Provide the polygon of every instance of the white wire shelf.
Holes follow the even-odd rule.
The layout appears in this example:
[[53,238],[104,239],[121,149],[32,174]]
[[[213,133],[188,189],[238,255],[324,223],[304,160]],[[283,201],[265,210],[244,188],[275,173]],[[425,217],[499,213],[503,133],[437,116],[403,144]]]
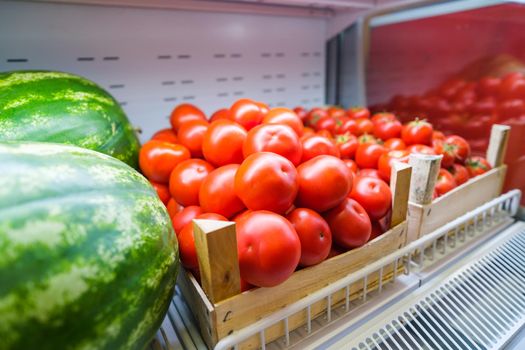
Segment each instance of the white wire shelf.
[[[329,334],[331,328],[335,329],[351,319],[357,325],[360,318],[364,320],[371,317],[371,312],[397,300],[421,286],[422,278],[417,272],[426,271],[426,277],[443,269],[443,262],[453,259],[467,247],[484,241],[497,233],[500,228],[513,222],[512,218],[518,211],[521,192],[514,190],[495,199],[453,221],[433,232],[389,255],[382,258],[336,282],[224,338],[216,345],[215,349],[237,349],[239,344],[257,334],[265,344],[265,329],[282,322],[286,331],[289,317],[299,312],[305,312],[310,316],[305,326],[293,331],[289,331],[281,338],[268,344],[263,345],[262,349],[276,349],[294,347],[302,349],[308,347],[309,339],[316,338],[318,344],[323,338],[323,334]],[[163,324],[155,341],[153,349],[201,348],[205,347],[198,335],[198,331],[194,321],[185,331],[174,322],[173,311],[178,311],[185,325],[192,323],[192,318],[178,293],[174,299],[174,309],[170,308],[167,319],[171,322]],[[394,275],[390,282],[384,284],[380,278],[377,290],[371,292],[367,291],[368,278],[377,272],[381,277],[385,268],[394,266]],[[327,301],[327,308],[325,313],[315,319],[311,317],[310,306],[323,299]],[[349,287],[356,282],[363,282],[363,290],[358,300],[351,301],[349,297]],[[347,290],[346,298],[340,306],[332,307],[331,296],[340,290]],[[172,340],[168,334],[174,332],[178,334],[179,343]],[[396,273],[402,263],[405,272],[399,277]]]

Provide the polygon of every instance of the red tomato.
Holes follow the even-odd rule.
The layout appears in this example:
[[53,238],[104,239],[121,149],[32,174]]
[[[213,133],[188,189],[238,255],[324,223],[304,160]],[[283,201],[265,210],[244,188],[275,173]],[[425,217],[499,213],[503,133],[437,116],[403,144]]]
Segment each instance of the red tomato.
[[170,117],[170,121],[173,131],[177,132],[181,125],[189,121],[196,120],[206,120],[205,114],[197,107],[191,104],[185,103],[186,104],[181,104],[176,107],[172,112]]
[[319,214],[312,210],[307,208],[298,208],[289,213],[286,217],[290,222],[296,231],[301,244],[301,256],[299,261],[299,265],[304,267],[317,264],[326,259],[330,251],[332,243],[332,237],[330,229],[327,223]]
[[255,153],[247,157],[240,166],[235,176],[235,192],[249,210],[269,210],[278,213],[285,213],[293,203],[298,191],[298,174],[293,164],[287,159],[279,155],[268,152]]
[[298,136],[290,126],[282,124],[262,124],[251,129],[248,133],[243,145],[243,154],[245,158],[254,153],[261,152],[272,152],[280,155],[291,161],[294,165],[298,165],[301,161],[302,155],[302,145]]
[[366,168],[364,169],[360,169],[357,174],[358,176],[363,177],[371,177],[383,180],[378,170],[376,169]]
[[501,99],[525,99],[525,80],[520,73],[511,73],[502,78],[499,88],[499,95]]
[[402,150],[406,149],[406,146],[402,139],[398,138],[393,138],[384,142],[383,146],[387,149],[390,150]]
[[488,162],[485,158],[477,156],[473,156],[473,157],[468,158],[465,163],[465,167],[467,168],[469,175],[470,178],[480,175],[490,170],[491,168],[490,164]]
[[280,215],[267,211],[253,211],[244,215],[237,222],[237,243],[240,273],[242,278],[250,284],[261,287],[270,287],[275,286],[283,282],[293,274],[299,262],[301,254],[301,244],[298,236],[290,222]]
[[177,137],[173,130],[169,128],[165,129],[163,129],[156,132],[151,138],[152,140],[156,140],[163,141],[171,143],[177,143]]
[[455,163],[448,170],[453,176],[455,181],[458,186],[468,181],[469,177],[469,173],[467,169],[467,168],[462,165]]
[[371,233],[371,222],[369,217],[364,208],[356,201],[350,198],[345,198],[339,205],[325,213],[324,216],[331,230],[333,241],[342,247],[348,249],[356,248],[362,246],[369,240]]
[[345,198],[352,188],[353,175],[343,161],[333,156],[322,155],[305,162],[297,168],[299,183],[299,190],[297,195],[296,204],[299,207],[306,207],[321,212],[325,211],[336,206]]
[[352,107],[347,110],[347,116],[353,119],[364,118],[370,118],[370,112],[368,108],[362,107]]
[[[188,269],[198,269],[199,267],[197,253],[195,243],[193,225],[191,221],[185,225],[177,237],[179,246],[179,252],[180,258],[182,265]],[[210,220],[227,221],[227,219],[221,215],[213,213],[208,213],[199,215],[194,219],[203,219]]]
[[435,140],[439,140],[444,141],[445,139],[445,135],[440,131],[433,131],[432,138],[433,142]]
[[401,137],[406,145],[420,144],[427,145],[431,145],[432,141],[433,129],[432,125],[424,120],[415,120],[403,126],[402,131]]
[[345,249],[338,246],[334,244],[333,244],[331,248],[328,256],[327,259],[329,259],[335,256],[345,253]]
[[169,183],[169,190],[174,200],[184,206],[199,205],[199,192],[202,182],[214,168],[210,163],[200,159],[189,159],[178,164],[171,173]]
[[373,132],[375,136],[385,141],[386,140],[394,138],[398,138],[401,134],[401,131],[403,127],[401,123],[397,120],[391,120],[375,123]]
[[337,120],[338,119],[344,117],[346,117],[346,113],[344,109],[340,107],[334,106],[332,106],[327,109],[327,111],[329,116]]
[[454,153],[454,146],[443,141],[439,139],[433,139],[432,144],[433,142],[433,146],[434,152],[438,155],[442,155],[441,163],[440,164],[442,168],[447,168],[451,166],[454,162],[455,158]]
[[231,120],[230,110],[226,108],[222,108],[213,113],[209,121],[211,123],[217,120],[222,119],[226,119]]
[[186,147],[190,152],[193,158],[200,158],[203,156],[202,151],[202,145],[205,133],[208,130],[209,124],[207,121],[201,120],[193,120],[185,123],[180,126],[177,135],[180,144]]
[[519,118],[520,116],[525,114],[525,101],[521,99],[507,99],[509,100],[504,100],[500,102],[497,108],[498,113],[500,120],[504,120],[514,118]]
[[366,177],[356,176],[353,187],[349,197],[355,200],[360,204],[361,204],[368,214],[371,220],[378,220],[385,216],[389,210],[391,206],[392,195],[388,184],[382,180],[371,177]]
[[231,164],[213,170],[204,180],[201,185],[199,193],[199,202],[204,212],[211,212],[220,214],[228,218],[232,218],[237,213],[243,210],[245,207],[241,200],[235,193],[234,187],[235,179],[235,175],[239,167],[239,164]]
[[373,221],[372,224],[371,234],[369,240],[370,241],[371,241],[383,234],[384,232],[381,226],[378,221]]
[[230,164],[239,164],[243,161],[242,147],[243,143],[246,138],[247,134],[246,130],[240,125],[232,121],[221,119],[211,123],[204,137],[202,148],[205,159],[215,166],[220,166]]
[[320,155],[331,155],[336,157],[340,157],[339,149],[332,141],[325,137],[316,135],[304,139],[301,141],[303,150],[301,162],[303,163]]
[[343,161],[347,167],[351,170],[353,174],[356,174],[358,172],[358,168],[357,164],[354,160],[348,159],[343,159]]
[[326,130],[320,130],[316,132],[316,135],[324,137],[332,141],[332,133],[330,131]]
[[347,119],[343,121],[342,120],[342,125],[338,127],[339,133],[345,134],[348,133],[354,135],[360,135],[359,130],[356,119]]
[[321,118],[313,125],[314,129],[319,131],[324,130],[328,131],[332,136],[335,132],[335,130],[337,126],[336,121],[334,118],[328,116],[328,117]]
[[357,127],[357,136],[364,134],[372,134],[374,130],[374,125],[370,119],[366,118],[357,118],[359,119],[355,119],[355,120]]
[[269,113],[270,110],[267,104],[259,101],[255,101],[255,102],[259,107],[264,117],[267,113]]
[[364,144],[360,144],[356,152],[355,158],[357,165],[361,168],[377,168],[379,159],[382,154],[386,153],[386,149],[382,145],[370,143],[366,143]]
[[391,113],[386,112],[382,112],[380,113],[376,113],[372,116],[371,120],[374,124],[381,123],[389,121],[397,121],[397,119],[395,115]]
[[190,206],[186,207],[181,211],[172,216],[172,224],[176,234],[178,236],[182,229],[196,217],[202,213],[201,207],[197,206]]
[[435,192],[436,190],[438,196],[440,196],[448,192],[457,186],[453,175],[445,169],[441,168],[439,171],[437,180],[435,186]]
[[149,180],[161,183],[168,183],[170,174],[177,164],[185,160],[190,158],[190,153],[188,149],[182,145],[169,143],[162,141],[154,140],[150,140],[143,145],[139,154],[139,165],[143,173]]
[[304,108],[300,107],[295,107],[293,110],[295,114],[299,117],[302,122],[304,122],[306,119],[308,114],[306,110]]
[[248,130],[260,124],[265,115],[264,106],[261,110],[261,106],[258,102],[248,99],[240,99],[235,102],[230,108],[230,113],[231,119],[239,124]]
[[309,136],[315,135],[315,130],[309,127],[304,127],[303,130],[302,137],[301,135],[301,140],[306,137]]
[[380,141],[372,135],[368,134],[363,134],[357,138],[359,143],[362,144],[370,143],[373,144],[380,144]]
[[265,124],[283,124],[288,126],[292,128],[298,136],[302,136],[304,126],[302,121],[295,112],[287,108],[277,107],[278,108],[273,108],[267,113],[262,122]]
[[350,134],[346,134],[342,135],[338,135],[336,138],[336,143],[339,150],[340,156],[343,160],[344,159],[354,158],[359,144],[356,137]]
[[409,146],[405,149],[410,153],[413,153],[431,155],[436,155],[436,154],[435,150],[431,147],[424,145],[419,144],[416,144]]
[[326,110],[321,108],[313,108],[308,114],[306,118],[306,125],[307,125],[315,129],[315,126],[319,120],[323,118],[328,117],[328,114]]
[[392,166],[394,161],[405,162],[403,163],[408,163],[409,152],[405,150],[394,150],[387,153],[382,154],[378,162],[378,170],[381,177],[385,181],[389,182],[391,177],[391,172]]
[[477,92],[480,96],[484,97],[495,96],[498,94],[500,85],[501,83],[501,79],[493,77],[483,77],[485,78],[481,78],[478,82],[477,88]]
[[170,194],[168,186],[164,184],[157,183],[152,181],[150,181],[151,184],[156,191],[159,198],[163,203],[165,205],[167,205],[171,197]]
[[454,157],[457,162],[464,163],[467,158],[469,157],[471,152],[469,143],[463,138],[459,136],[455,135],[451,135],[446,138],[445,141],[446,144],[450,145],[452,154],[453,153]]
[[167,210],[170,217],[171,218],[176,214],[183,210],[183,207],[172,198],[170,198],[167,205]]

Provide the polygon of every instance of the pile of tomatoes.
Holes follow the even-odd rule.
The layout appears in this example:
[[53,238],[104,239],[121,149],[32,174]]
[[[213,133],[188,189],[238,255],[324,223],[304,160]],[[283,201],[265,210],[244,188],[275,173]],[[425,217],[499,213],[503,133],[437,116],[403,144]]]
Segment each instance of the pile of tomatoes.
[[444,131],[450,133],[458,133],[466,136],[474,151],[481,152],[487,149],[491,126],[496,123],[504,123],[510,125],[523,125],[525,121],[525,76],[517,71],[500,77],[486,76],[476,80],[467,80],[459,78],[450,79],[421,95],[405,96],[400,95],[396,96],[386,105],[376,107],[382,110],[392,111],[403,120],[407,120],[416,115],[422,116]]
[[478,172],[489,170],[484,160],[470,157],[468,144],[458,136],[447,136],[435,131],[429,123],[417,120],[403,126],[393,114],[381,113],[371,116],[367,108],[354,108],[347,111],[339,108],[315,108],[308,112],[303,109],[269,108],[264,103],[242,98],[229,108],[219,110],[208,120],[200,109],[190,104],[178,105],[170,116],[171,128],[160,130],[140,150],[140,166],[144,175],[150,180],[168,209],[178,239],[182,264],[198,275],[198,264],[193,235],[192,219],[210,219],[236,222],[238,254],[243,290],[255,286],[268,287],[283,283],[296,269],[318,264],[329,257],[363,245],[388,230],[392,194],[388,185],[393,160],[408,161],[408,154],[412,152],[444,154],[444,164],[453,174],[444,169],[442,177],[449,176],[448,181],[440,180],[437,194],[441,194]]

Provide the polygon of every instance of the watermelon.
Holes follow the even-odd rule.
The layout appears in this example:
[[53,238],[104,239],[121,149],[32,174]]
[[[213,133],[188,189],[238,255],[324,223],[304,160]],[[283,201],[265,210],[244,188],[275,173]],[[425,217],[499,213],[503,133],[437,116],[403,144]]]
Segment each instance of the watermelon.
[[15,71],[0,74],[0,141],[37,141],[70,144],[97,151],[107,154],[123,161],[135,168],[138,167],[139,142],[131,125],[119,104],[110,94],[94,83],[82,77],[62,72],[40,71]]
[[48,143],[0,143],[0,349],[143,349],[154,335],[165,315],[173,294],[178,266],[178,247],[168,214],[155,191],[144,177],[123,162],[103,154],[74,146]]

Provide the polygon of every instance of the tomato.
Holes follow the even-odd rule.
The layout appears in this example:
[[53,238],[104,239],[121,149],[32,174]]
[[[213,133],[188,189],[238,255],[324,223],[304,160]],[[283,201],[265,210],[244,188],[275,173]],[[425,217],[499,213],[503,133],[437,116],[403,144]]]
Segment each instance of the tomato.
[[417,120],[410,122],[402,127],[402,131],[401,136],[406,145],[419,144],[427,145],[431,145],[432,141],[433,129],[432,125],[424,120]]
[[173,216],[172,217],[172,224],[176,234],[179,235],[184,226],[191,222],[194,218],[203,213],[201,207],[197,206],[190,206],[185,208]]
[[202,145],[205,134],[210,124],[206,121],[200,120],[193,120],[185,123],[180,126],[177,135],[179,143],[186,147],[190,151],[192,158],[200,158],[203,156],[202,151]]
[[392,195],[388,184],[382,180],[371,177],[356,176],[353,187],[349,197],[355,200],[361,204],[368,214],[371,220],[378,220],[385,216],[389,210],[391,206]]
[[391,177],[391,169],[394,161],[405,162],[403,163],[408,163],[409,152],[405,150],[393,150],[395,151],[390,151],[381,155],[378,162],[378,170],[381,177],[385,181],[389,182]]
[[272,152],[280,155],[291,161],[294,165],[298,165],[301,161],[302,155],[302,145],[298,136],[290,126],[282,124],[263,124],[255,127],[249,131],[243,145],[243,154],[245,158],[254,153],[261,152]]
[[456,161],[462,163],[469,157],[471,152],[469,143],[463,138],[459,136],[455,135],[451,135],[446,138],[445,141],[446,144],[450,145],[453,154]]
[[167,205],[167,210],[170,217],[171,218],[176,214],[183,210],[183,207],[172,198],[170,198]]
[[511,73],[502,78],[501,83],[499,87],[499,95],[501,99],[525,99],[525,80],[521,74],[522,73]]
[[169,190],[174,200],[184,206],[199,205],[199,191],[203,181],[214,168],[210,163],[200,159],[188,159],[178,164],[173,170],[170,176],[169,183]]
[[325,109],[319,108],[313,108],[308,114],[306,118],[306,124],[311,127],[315,128],[315,126],[320,119],[328,117],[328,113]]
[[309,127],[304,127],[303,130],[301,137],[301,139],[307,137],[305,136],[310,136],[315,134],[315,130]]
[[330,251],[332,243],[332,237],[330,229],[326,221],[319,214],[312,210],[307,208],[296,208],[286,216],[296,231],[301,244],[301,256],[299,261],[299,265],[304,267],[317,264],[326,259]]
[[451,79],[443,83],[439,88],[439,92],[443,97],[450,98],[454,96],[466,83],[464,80],[458,79]]
[[185,160],[190,158],[190,153],[188,149],[182,145],[169,143],[162,141],[154,140],[150,140],[143,145],[139,154],[139,162],[140,168],[145,176],[152,181],[162,183],[168,183],[170,174],[177,164]]
[[240,166],[235,176],[235,192],[249,210],[267,210],[279,213],[285,213],[293,203],[298,191],[298,174],[293,164],[287,159],[279,155],[268,152],[253,153],[245,159]]
[[379,158],[382,154],[386,153],[386,149],[382,145],[370,143],[366,143],[364,144],[360,144],[357,149],[356,153],[355,158],[357,165],[361,168],[377,168]]
[[350,134],[345,134],[343,135],[338,135],[336,138],[336,143],[339,150],[340,156],[343,159],[354,158],[359,144],[356,137]]
[[332,156],[322,155],[302,163],[297,169],[299,186],[296,202],[296,207],[306,207],[321,212],[325,211],[336,206],[345,198],[352,188],[353,176],[351,172],[342,160]]
[[475,115],[482,114],[490,114],[494,111],[496,110],[496,105],[497,105],[496,101],[494,97],[485,97],[485,98],[478,100],[472,105],[470,109],[470,113]]
[[222,108],[213,113],[209,121],[211,123],[217,120],[222,119],[226,119],[231,120],[230,110],[226,108]]
[[366,133],[369,134],[373,133],[374,129],[374,125],[370,119],[366,118],[357,118],[359,119],[355,119],[355,120],[357,127],[357,136],[361,135]]
[[503,120],[514,118],[519,118],[520,116],[525,114],[525,101],[521,99],[507,99],[509,100],[504,100],[499,103],[497,109],[500,119]]
[[352,107],[347,110],[347,116],[353,119],[364,118],[370,118],[370,112],[368,108],[362,107]]
[[440,196],[448,192],[457,186],[453,175],[445,169],[441,168],[439,171],[437,180],[435,186],[435,192],[436,190],[438,196]]
[[387,140],[393,138],[398,138],[401,134],[403,126],[399,121],[395,120],[386,121],[375,123],[373,131],[375,136],[383,140]]
[[259,107],[264,117],[270,111],[269,106],[265,103],[259,101],[255,101],[255,102]]
[[235,175],[239,167],[238,163],[220,167],[210,172],[208,176],[203,181],[200,187],[199,194],[199,202],[204,212],[211,212],[220,214],[228,218],[232,218],[236,214],[245,208],[244,204],[236,194],[234,189]]
[[167,205],[171,197],[170,194],[168,186],[164,184],[157,183],[152,181],[150,181],[151,184],[156,191],[159,198],[163,203],[165,205]]
[[[196,250],[193,226],[193,222],[190,222],[185,225],[177,237],[179,246],[179,254],[182,265],[188,269],[197,269],[199,268],[197,252]],[[196,216],[195,219],[203,219],[210,220],[227,221],[227,219],[221,215],[213,213],[207,213]]]
[[369,240],[370,241],[371,241],[383,234],[385,232],[378,221],[373,221],[372,224],[371,234]]
[[498,94],[500,85],[501,84],[501,80],[500,78],[490,77],[482,77],[478,82],[477,88],[477,92],[480,96],[484,97],[495,96]]
[[431,147],[424,145],[418,144],[414,144],[412,145],[407,147],[406,150],[410,153],[422,154],[431,155],[436,155],[436,154],[435,150]]
[[395,115],[391,113],[386,112],[382,112],[380,113],[376,113],[372,116],[371,121],[375,124],[391,121],[397,121],[397,119]]
[[363,134],[357,138],[359,143],[362,144],[371,143],[376,144],[380,144],[380,140],[379,140],[372,135],[368,134]]
[[353,174],[356,174],[358,170],[358,168],[357,164],[354,160],[348,159],[343,159],[343,161],[347,167],[351,170]]
[[170,116],[170,121],[173,131],[177,132],[181,125],[189,121],[196,120],[206,120],[205,114],[197,107],[191,104],[185,103],[186,104],[181,104],[176,107],[172,112]]
[[236,230],[239,265],[241,277],[250,284],[261,287],[271,287],[282,283],[292,275],[298,265],[301,255],[301,244],[298,235],[290,222],[280,215],[267,211],[253,211],[244,215],[237,222]]
[[163,141],[171,143],[176,143],[178,142],[176,134],[174,133],[172,129],[168,128],[167,129],[163,129],[156,132],[151,138],[152,140],[156,140]]
[[334,134],[337,126],[336,121],[334,118],[330,117],[323,117],[325,118],[321,118],[313,125],[314,129],[319,131],[321,130],[325,130],[329,132],[331,133],[329,134]]
[[383,145],[386,149],[391,150],[402,150],[406,149],[406,146],[403,140],[399,138],[392,138],[390,139],[385,141]]
[[453,176],[455,181],[458,186],[468,181],[469,177],[469,173],[467,169],[467,168],[462,165],[456,163],[451,166],[448,170]]
[[240,125],[232,121],[221,119],[211,123],[207,131],[204,136],[202,147],[203,154],[206,160],[215,166],[220,166],[230,164],[239,164],[243,161],[242,147],[247,135],[246,130]]
[[325,137],[321,136],[315,135],[302,140],[302,157],[301,162],[303,163],[320,155],[331,155],[336,157],[340,157],[340,153],[338,148],[332,141]]
[[433,131],[432,138],[433,142],[435,140],[439,140],[443,141],[445,140],[445,136],[443,132],[439,131]]
[[356,201],[350,198],[345,198],[341,203],[323,215],[331,229],[333,241],[342,247],[348,249],[356,248],[362,246],[369,240],[371,233],[371,221],[365,209]]
[[338,129],[339,133],[344,134],[348,133],[354,135],[360,135],[358,125],[356,119],[347,119],[342,121],[342,125],[338,126]]
[[287,108],[277,107],[278,108],[273,108],[267,113],[262,122],[265,124],[283,124],[288,126],[292,128],[299,137],[303,134],[303,130],[304,126],[302,121],[295,112]]
[[467,168],[470,178],[480,175],[488,171],[492,168],[486,159],[482,157],[477,156],[473,156],[473,157],[468,158],[465,163],[465,167]]
[[327,259],[329,259],[335,256],[342,254],[346,251],[345,249],[338,246],[334,244],[333,244],[331,248],[328,256]]
[[447,168],[451,166],[454,162],[455,158],[454,151],[454,146],[446,142],[439,139],[433,139],[432,144],[433,142],[433,147],[435,154],[443,156],[440,164],[442,168]]
[[332,133],[330,131],[326,130],[320,130],[316,132],[316,135],[324,137],[332,141]]
[[379,172],[378,169],[364,168],[366,169],[360,169],[357,173],[358,176],[363,177],[371,177],[379,179],[383,180],[382,179],[382,177]]
[[332,118],[336,119],[336,120],[343,117],[346,117],[346,113],[344,109],[340,107],[334,106],[332,106],[327,109],[328,115]]
[[300,107],[295,107],[293,110],[295,114],[299,117],[302,122],[305,122],[306,119],[308,114],[307,112],[304,108]]
[[231,119],[239,124],[249,131],[252,128],[260,124],[265,115],[264,106],[261,110],[261,106],[258,102],[248,99],[240,99],[235,102],[230,108],[230,113]]

